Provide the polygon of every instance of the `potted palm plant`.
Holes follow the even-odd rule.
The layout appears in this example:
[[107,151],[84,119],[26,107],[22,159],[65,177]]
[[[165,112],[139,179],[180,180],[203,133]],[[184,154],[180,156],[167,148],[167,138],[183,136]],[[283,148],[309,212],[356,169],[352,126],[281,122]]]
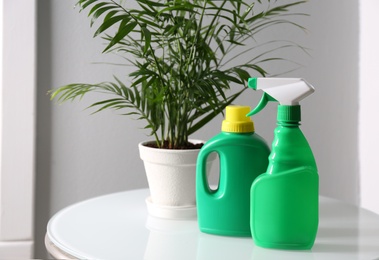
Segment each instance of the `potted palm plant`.
[[[184,165],[196,164],[197,150],[200,142],[189,140],[189,136],[205,125],[235,100],[245,89],[245,83],[251,74],[266,75],[265,63],[283,58],[275,56],[277,49],[297,45],[282,41],[273,41],[251,45],[256,35],[269,27],[285,23],[295,26],[302,27],[288,19],[289,9],[306,1],[299,1],[283,4],[272,2],[233,0],[135,0],[136,8],[128,8],[128,1],[123,4],[114,0],[79,0],[78,4],[81,10],[88,10],[91,25],[97,28],[93,37],[101,36],[107,44],[103,53],[116,52],[124,57],[127,63],[132,64],[135,70],[127,74],[132,83],[127,84],[124,78],[114,77],[114,81],[98,83],[77,83],[63,86],[51,92],[51,98],[61,102],[78,99],[87,93],[95,91],[104,93],[105,98],[91,105],[97,112],[107,109],[123,110],[125,115],[134,116],[146,122],[145,128],[150,129],[150,135],[154,137],[153,141],[139,144],[141,157],[145,162],[145,170],[150,169],[152,161],[158,161],[162,167],[162,160],[175,151],[182,155],[195,150],[191,163],[185,159]],[[155,199],[156,189],[152,187],[148,172],[148,180],[152,195],[152,202],[160,205],[166,203],[171,206],[194,206],[195,202],[194,192],[195,170],[189,170],[193,175],[186,178],[184,187],[180,185],[172,175],[168,186],[163,185],[166,191],[170,185],[177,190],[193,190],[193,195],[185,196],[184,203],[177,200],[181,195],[174,193],[174,199]],[[165,152],[164,155],[148,155],[147,151]],[[183,160],[180,156],[170,160],[169,164]],[[162,179],[152,172],[153,177],[162,185]],[[259,52],[259,47],[266,46],[264,52]],[[233,84],[241,87],[232,89]],[[165,168],[162,172],[171,172]]]

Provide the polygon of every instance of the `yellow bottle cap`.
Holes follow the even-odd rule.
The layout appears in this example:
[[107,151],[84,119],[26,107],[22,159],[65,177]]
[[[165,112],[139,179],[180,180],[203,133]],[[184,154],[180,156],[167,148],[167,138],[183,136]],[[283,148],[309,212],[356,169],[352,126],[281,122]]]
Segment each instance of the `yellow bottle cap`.
[[250,107],[248,106],[227,106],[226,108],[225,119],[222,123],[222,131],[224,132],[243,133],[254,132],[254,124],[250,117],[246,117],[246,114],[250,112]]

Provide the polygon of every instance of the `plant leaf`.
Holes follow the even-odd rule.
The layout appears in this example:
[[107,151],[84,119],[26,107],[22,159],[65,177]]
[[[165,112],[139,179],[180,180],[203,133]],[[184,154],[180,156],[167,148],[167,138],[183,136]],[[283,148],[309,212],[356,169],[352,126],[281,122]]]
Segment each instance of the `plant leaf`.
[[112,17],[105,21],[99,27],[96,32],[95,32],[93,37],[95,37],[97,36],[112,26],[124,19],[130,20],[130,18],[128,16],[124,15],[120,15]]
[[145,27],[141,27],[142,33],[143,31],[144,38],[145,40],[143,53],[146,54],[146,53],[149,49],[151,42],[151,32]]
[[137,26],[137,22],[131,21],[133,22],[131,22],[127,24],[121,29],[116,34],[108,45],[103,51],[103,53],[107,51],[116,44],[118,43],[127,35]]

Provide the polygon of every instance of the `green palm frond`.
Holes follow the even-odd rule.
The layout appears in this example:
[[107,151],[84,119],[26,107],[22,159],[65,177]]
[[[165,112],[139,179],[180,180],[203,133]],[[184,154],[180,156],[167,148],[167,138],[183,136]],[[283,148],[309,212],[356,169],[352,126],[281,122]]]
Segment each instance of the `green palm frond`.
[[[290,9],[306,1],[294,1],[281,4],[277,1],[209,0],[135,0],[139,8],[128,8],[113,0],[79,0],[78,4],[82,11],[88,11],[91,27],[95,27],[94,37],[102,37],[107,44],[102,53],[116,53],[124,57],[127,62],[136,69],[128,74],[132,83],[125,85],[121,79],[115,77],[114,81],[95,84],[70,84],[59,88],[51,92],[51,98],[61,102],[80,99],[89,92],[107,93],[107,97],[91,105],[95,113],[108,109],[123,111],[122,114],[134,116],[146,122],[145,126],[155,138],[158,146],[168,142],[172,148],[183,146],[188,141],[188,137],[206,124],[233,102],[245,89],[246,82],[251,75],[267,76],[270,71],[263,65],[269,62],[285,60],[280,55],[276,56],[278,50],[290,47],[295,47],[302,51],[302,47],[292,42],[275,40],[250,46],[256,35],[270,27],[285,24],[305,30],[302,26],[292,21],[291,16],[304,14],[290,13]],[[227,95],[234,84],[242,87]]]

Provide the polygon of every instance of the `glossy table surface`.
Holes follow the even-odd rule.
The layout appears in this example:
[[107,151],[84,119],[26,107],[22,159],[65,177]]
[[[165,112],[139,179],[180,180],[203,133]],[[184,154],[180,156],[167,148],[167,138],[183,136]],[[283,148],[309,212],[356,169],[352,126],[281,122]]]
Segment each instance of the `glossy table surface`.
[[297,260],[318,259],[379,259],[379,216],[369,211],[328,198],[320,197],[320,217],[318,234],[312,250],[303,251],[270,250],[255,246],[252,238],[243,238],[227,237],[204,234],[199,231],[196,219],[184,220],[169,220],[157,218],[148,215],[145,200],[149,195],[148,189],[142,189],[111,194],[95,198],[72,205],[55,214],[48,223],[46,238],[46,247],[50,254],[58,258],[103,259],[201,259],[252,259],[256,260],[265,259]]

